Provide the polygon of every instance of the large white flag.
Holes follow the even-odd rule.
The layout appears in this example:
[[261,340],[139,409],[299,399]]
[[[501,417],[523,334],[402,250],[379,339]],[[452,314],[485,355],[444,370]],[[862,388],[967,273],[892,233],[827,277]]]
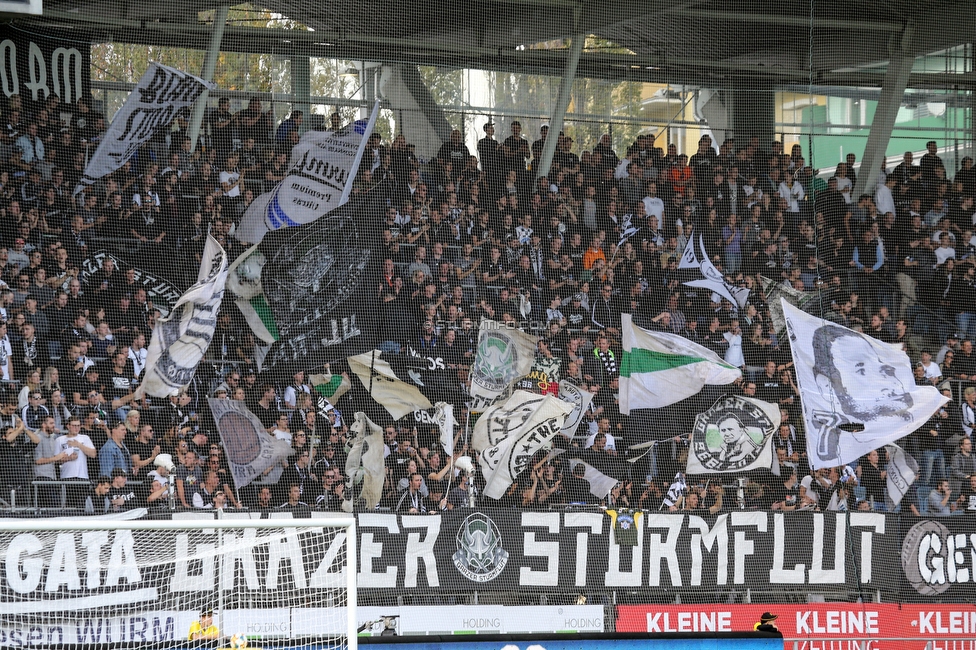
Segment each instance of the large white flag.
[[[371,509],[377,506],[381,497],[385,477],[383,429],[374,423],[361,412],[356,412],[355,420],[350,429],[352,435],[345,468],[348,481],[345,497],[341,507],[345,512],[352,512],[355,500],[359,498],[363,499],[367,508]],[[361,484],[361,491],[356,487]]]
[[239,489],[247,485],[260,476],[263,472],[294,452],[289,442],[277,439],[268,433],[258,418],[240,401],[228,399],[215,399],[207,398],[230,467],[235,486]]
[[[915,459],[899,446],[895,444],[890,444],[885,446],[888,457],[888,462],[886,466],[886,490],[885,501],[889,512],[893,511],[914,483],[919,471],[919,467]],[[879,500],[877,495],[865,495],[869,498]]]
[[844,465],[875,449],[894,442],[918,429],[948,400],[933,386],[915,386],[910,358],[900,348],[800,311],[785,300],[781,300],[801,396],[806,428],[808,459],[813,468]]
[[231,293],[237,306],[254,335],[266,344],[271,345],[280,338],[274,316],[267,300],[261,280],[261,272],[267,261],[265,256],[255,244],[246,250],[230,265],[226,287]]
[[706,385],[721,385],[731,383],[741,376],[741,370],[727,363],[712,351],[685,338],[674,334],[649,331],[634,325],[630,314],[622,314],[622,343],[623,349],[619,385],[620,413],[627,415],[631,409],[664,407],[695,395]]
[[562,401],[551,395],[543,396],[518,389],[505,403],[490,407],[478,420],[472,436],[472,446],[480,452],[479,460],[486,483],[483,494],[496,500],[501,498],[517,476],[528,466],[534,454],[548,444],[554,436],[560,432],[566,417],[572,410],[572,405]]
[[709,290],[737,305],[741,308],[745,306],[750,290],[744,287],[738,287],[727,282],[722,274],[714,265],[708,255],[704,241],[704,236],[694,232],[689,239],[678,265],[678,269],[693,270],[697,271],[696,278],[682,282],[686,285]]
[[387,410],[394,419],[399,419],[417,409],[430,409],[434,407],[417,387],[398,378],[388,361],[382,359],[380,351],[372,351],[347,358],[349,365],[371,396]]
[[254,244],[259,243],[267,232],[312,222],[348,201],[368,137],[374,128],[379,106],[376,102],[368,121],[360,120],[338,131],[307,131],[291,152],[289,174],[272,190],[256,198],[244,214],[234,235],[238,240]]
[[103,177],[121,168],[133,155],[161,129],[170,127],[174,120],[198,100],[204,90],[213,90],[217,85],[193,75],[153,62],[141,78],[120,110],[116,112],[110,125],[87,165],[84,173],[73,193],[77,194]]
[[228,262],[226,252],[214,238],[208,235],[197,282],[178,300],[169,316],[158,320],[153,330],[146,361],[145,377],[135,393],[139,397],[145,394],[157,397],[166,397],[176,394],[190,383],[199,364],[213,338],[228,272]]
[[504,324],[489,320],[483,320],[480,327],[477,350],[470,372],[471,383],[470,392],[473,397],[489,400],[494,400],[508,391],[517,379],[528,374],[533,364],[539,337],[527,334],[517,329],[508,329]]

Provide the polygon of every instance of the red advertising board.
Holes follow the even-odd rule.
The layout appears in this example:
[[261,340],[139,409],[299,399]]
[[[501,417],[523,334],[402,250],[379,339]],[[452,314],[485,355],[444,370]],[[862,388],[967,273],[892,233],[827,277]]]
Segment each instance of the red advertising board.
[[779,616],[775,623],[784,636],[784,649],[793,650],[976,650],[976,606],[968,604],[926,605],[909,604],[849,603],[821,603],[804,605],[786,604],[723,605],[719,604],[685,605],[620,605],[615,629],[620,632],[681,632],[750,631],[764,612]]

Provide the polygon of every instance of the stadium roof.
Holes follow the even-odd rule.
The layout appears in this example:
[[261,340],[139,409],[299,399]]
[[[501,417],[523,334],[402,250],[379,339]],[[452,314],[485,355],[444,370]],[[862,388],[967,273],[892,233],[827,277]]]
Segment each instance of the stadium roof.
[[[568,53],[565,47],[534,48],[578,33],[593,34],[626,48],[630,53],[585,50],[579,65],[578,76],[731,87],[766,88],[808,83],[836,86],[881,86],[890,49],[902,45],[907,53],[917,56],[976,41],[976,14],[971,0],[886,0],[838,2],[811,0],[594,0],[428,0],[410,3],[399,0],[264,0],[256,4],[307,26],[313,31],[227,26],[221,50],[244,51],[462,68],[466,67],[560,75]],[[196,0],[44,0],[44,16],[25,20],[51,28],[71,28],[72,37],[206,49],[211,28],[199,15],[221,3]],[[976,73],[937,72],[912,74],[908,87],[972,89],[976,84]]]

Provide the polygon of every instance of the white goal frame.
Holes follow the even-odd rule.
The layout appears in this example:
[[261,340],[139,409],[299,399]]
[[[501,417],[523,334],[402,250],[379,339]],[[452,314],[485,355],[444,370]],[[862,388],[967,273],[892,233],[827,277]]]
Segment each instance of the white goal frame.
[[300,528],[344,528],[346,532],[345,550],[347,555],[346,570],[346,641],[348,650],[358,650],[357,591],[358,560],[356,536],[356,519],[350,515],[304,518],[266,518],[262,519],[238,518],[232,515],[217,519],[116,520],[95,518],[91,519],[79,518],[0,519],[4,533],[52,532],[118,530],[145,531],[226,530]]

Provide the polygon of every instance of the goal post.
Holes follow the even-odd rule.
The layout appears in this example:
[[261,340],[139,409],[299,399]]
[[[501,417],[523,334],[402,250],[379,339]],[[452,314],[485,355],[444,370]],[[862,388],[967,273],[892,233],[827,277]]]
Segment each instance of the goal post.
[[0,647],[114,647],[167,648],[188,638],[191,627],[208,610],[213,610],[212,624],[218,629],[217,647],[227,647],[244,639],[251,645],[297,646],[313,642],[317,647],[357,650],[355,518],[348,516],[290,517],[290,513],[272,513],[271,518],[251,518],[250,512],[220,517],[192,513],[186,518],[168,520],[58,519],[5,519],[0,524],[0,558],[4,564],[0,579]]

